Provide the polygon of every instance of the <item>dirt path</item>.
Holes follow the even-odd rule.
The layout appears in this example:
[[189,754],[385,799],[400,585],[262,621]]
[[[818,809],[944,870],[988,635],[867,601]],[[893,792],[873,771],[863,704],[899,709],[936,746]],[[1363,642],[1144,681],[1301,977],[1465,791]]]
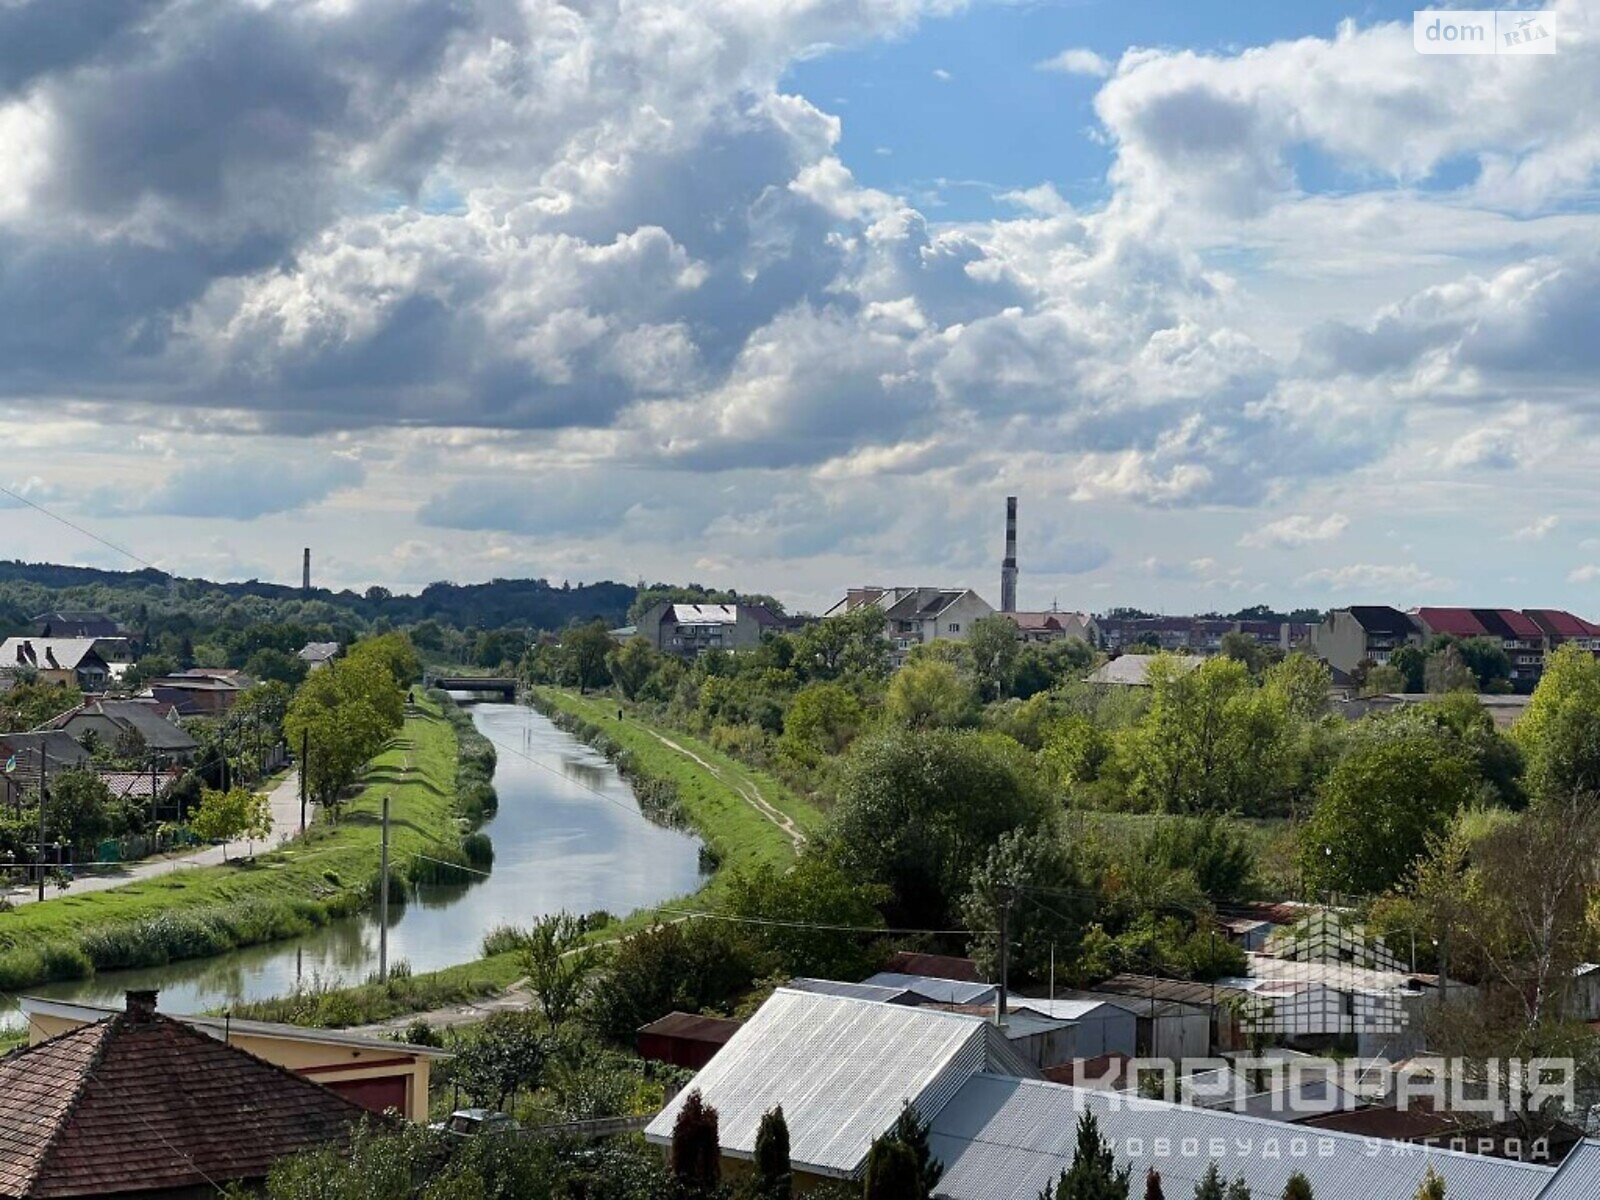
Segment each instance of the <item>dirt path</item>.
[[651,729],[646,729],[650,734],[667,747],[697,764],[721,781],[733,787],[741,797],[789,838],[796,851],[802,849],[808,839],[790,817],[767,801],[754,784],[727,778],[720,769],[674,741]]

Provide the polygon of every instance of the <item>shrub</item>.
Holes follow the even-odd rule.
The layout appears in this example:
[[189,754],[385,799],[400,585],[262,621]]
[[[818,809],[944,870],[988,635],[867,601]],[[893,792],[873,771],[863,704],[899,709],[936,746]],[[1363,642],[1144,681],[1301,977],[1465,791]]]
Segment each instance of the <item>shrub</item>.
[[491,839],[486,834],[475,832],[464,837],[461,844],[462,851],[468,863],[476,868],[485,869],[492,865],[495,856]]

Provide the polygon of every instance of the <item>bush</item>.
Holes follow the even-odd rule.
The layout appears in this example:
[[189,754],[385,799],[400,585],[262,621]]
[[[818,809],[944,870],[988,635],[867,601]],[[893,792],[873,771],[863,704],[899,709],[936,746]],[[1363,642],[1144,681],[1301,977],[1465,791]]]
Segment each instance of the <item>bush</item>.
[[477,869],[485,869],[491,866],[494,860],[494,852],[491,839],[480,831],[468,835],[462,840],[461,849],[468,863]]

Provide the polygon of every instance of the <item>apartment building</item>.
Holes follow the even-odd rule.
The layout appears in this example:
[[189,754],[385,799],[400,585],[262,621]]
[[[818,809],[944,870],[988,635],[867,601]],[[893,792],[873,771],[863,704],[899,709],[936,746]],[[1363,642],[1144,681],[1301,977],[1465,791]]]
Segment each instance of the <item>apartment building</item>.
[[645,637],[659,651],[694,659],[709,650],[739,650],[755,648],[766,633],[783,632],[790,623],[761,604],[691,604],[662,602],[642,614],[635,628],[635,636]]
[[1310,643],[1313,652],[1337,671],[1351,674],[1362,662],[1387,663],[1394,651],[1405,645],[1422,646],[1424,639],[1422,628],[1408,614],[1390,606],[1353,606],[1331,611],[1322,622],[1311,630]]
[[1499,643],[1510,663],[1512,688],[1517,691],[1532,691],[1542,673],[1546,647],[1544,632],[1530,616],[1512,609],[1441,607],[1422,607],[1411,610],[1411,614],[1428,638],[1447,635],[1464,640],[1483,638]]
[[1093,644],[1114,655],[1136,645],[1152,646],[1171,653],[1213,655],[1221,651],[1223,637],[1233,633],[1244,634],[1265,647],[1288,651],[1306,643],[1312,627],[1307,623],[1248,619],[1242,620],[1212,617],[1128,617],[1096,616],[1087,621],[1086,636]]
[[850,589],[847,595],[825,613],[825,617],[841,616],[868,604],[882,609],[885,615],[885,635],[891,643],[891,665],[898,668],[913,647],[942,639],[965,640],[974,622],[996,611],[971,589],[920,587],[890,587],[864,586]]

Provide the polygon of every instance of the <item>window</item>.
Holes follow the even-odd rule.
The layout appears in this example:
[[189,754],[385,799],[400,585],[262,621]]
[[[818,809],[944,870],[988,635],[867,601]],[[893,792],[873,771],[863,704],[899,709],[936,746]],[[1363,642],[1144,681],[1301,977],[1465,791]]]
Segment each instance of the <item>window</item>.
[[957,622],[948,623],[948,632],[952,633],[956,633],[960,632],[960,624]]

